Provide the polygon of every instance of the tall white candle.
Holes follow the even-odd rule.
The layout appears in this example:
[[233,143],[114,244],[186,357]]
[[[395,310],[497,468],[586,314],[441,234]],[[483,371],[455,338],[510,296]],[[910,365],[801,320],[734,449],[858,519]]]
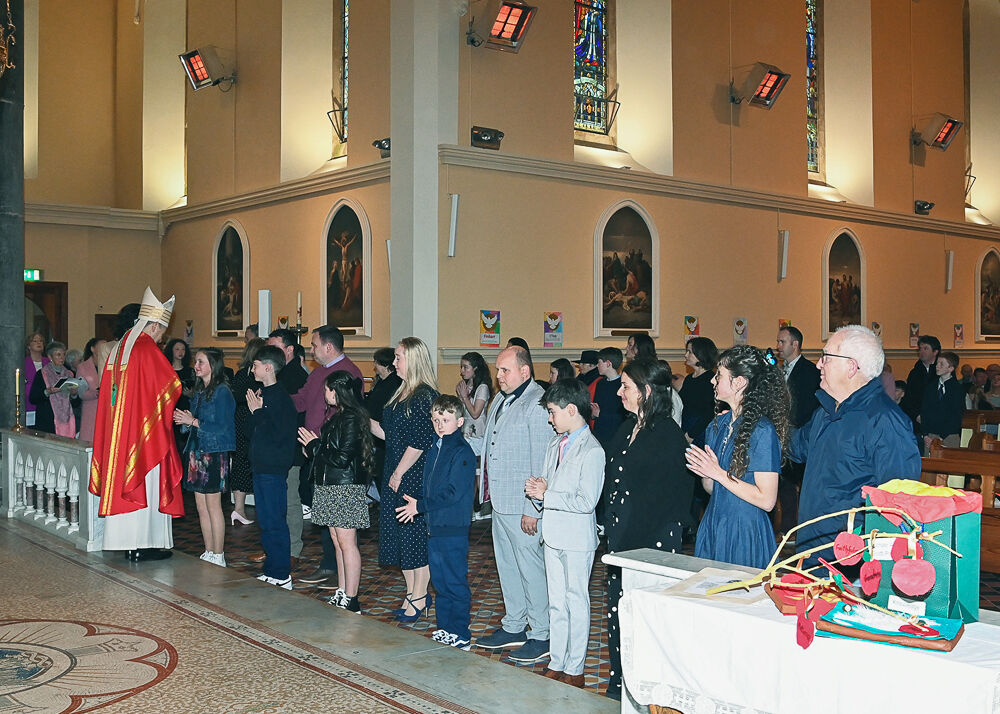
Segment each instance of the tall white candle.
[[16,368],[15,377],[15,385],[16,403],[20,403],[21,389],[21,381],[20,368]]
[[300,313],[301,312],[302,304],[302,294],[300,290],[297,294],[297,309]]

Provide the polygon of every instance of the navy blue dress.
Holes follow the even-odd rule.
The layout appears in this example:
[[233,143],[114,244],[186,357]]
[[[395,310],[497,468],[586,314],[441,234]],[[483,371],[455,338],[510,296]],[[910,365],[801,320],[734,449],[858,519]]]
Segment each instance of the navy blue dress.
[[[380,494],[381,498],[379,520],[379,563],[383,566],[396,566],[408,571],[427,566],[427,529],[423,514],[418,514],[411,523],[403,524],[396,519],[396,508],[406,505],[403,494],[419,499],[423,497],[423,473],[427,453],[436,438],[430,415],[431,404],[438,395],[436,390],[423,386],[417,389],[408,401],[394,403],[384,408],[381,423],[385,433],[386,453]],[[423,452],[414,464],[403,474],[399,490],[395,493],[388,485],[389,479],[408,447],[412,447]]]
[[[715,483],[709,504],[697,532],[695,556],[740,565],[758,568],[766,567],[776,548],[774,533],[768,513],[738,497],[719,483]],[[748,453],[748,467],[741,480],[754,484],[754,472],[781,472],[781,447],[776,431],[768,419],[762,419],[752,433]],[[715,452],[723,469],[728,469],[732,460],[735,438],[739,428],[739,420],[734,425],[733,434],[724,446],[731,417],[731,411],[718,416],[705,431],[706,444]]]

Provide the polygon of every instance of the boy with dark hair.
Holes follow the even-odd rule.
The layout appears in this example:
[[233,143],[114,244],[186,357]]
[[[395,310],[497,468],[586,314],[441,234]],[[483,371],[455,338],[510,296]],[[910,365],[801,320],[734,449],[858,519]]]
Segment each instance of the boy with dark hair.
[[577,378],[557,381],[547,390],[541,401],[549,415],[549,421],[557,435],[547,449],[542,477],[532,477],[525,483],[525,493],[541,506],[540,532],[543,544],[550,618],[550,662],[544,676],[579,687],[584,685],[583,670],[587,652],[590,622],[589,579],[598,542],[595,509],[603,491],[605,456],[603,448],[587,427],[590,408],[589,395],[585,386]]
[[621,350],[615,347],[605,347],[597,353],[597,369],[601,377],[590,385],[593,417],[592,426],[593,434],[603,446],[615,435],[625,416],[625,411],[621,398],[617,395],[621,384],[619,370],[623,362],[623,356]]
[[472,511],[477,458],[461,432],[464,421],[463,403],[454,395],[443,394],[436,398],[431,407],[431,419],[438,439],[428,452],[423,479],[423,493],[417,498],[406,493],[402,496],[407,504],[396,509],[398,521],[409,523],[419,513],[424,513],[428,532],[427,550],[431,577],[437,593],[437,628],[432,637],[436,642],[469,651],[471,639],[470,625],[471,593],[467,580],[470,518]]
[[925,453],[933,439],[940,438],[945,446],[960,446],[960,439],[962,420],[965,409],[965,390],[955,377],[955,372],[959,364],[959,359],[956,353],[949,351],[939,352],[935,365],[935,373],[937,378],[930,381],[925,388],[918,419]]
[[286,519],[286,480],[296,452],[298,418],[292,399],[276,381],[276,375],[285,365],[285,354],[278,347],[266,345],[258,351],[251,368],[254,376],[263,386],[259,392],[248,391],[246,397],[250,413],[250,462],[252,467],[256,511],[261,531],[261,544],[265,554],[263,572],[257,579],[290,591],[292,587],[289,531]]

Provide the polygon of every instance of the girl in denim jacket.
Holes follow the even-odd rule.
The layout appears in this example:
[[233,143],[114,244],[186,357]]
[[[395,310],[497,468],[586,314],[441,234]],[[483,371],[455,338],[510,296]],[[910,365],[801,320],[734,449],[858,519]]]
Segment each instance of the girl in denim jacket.
[[221,493],[225,490],[230,466],[230,454],[235,448],[235,400],[225,380],[223,354],[213,347],[197,351],[193,367],[196,378],[190,411],[174,410],[174,421],[190,433],[184,450],[187,455],[187,467],[182,487],[194,493],[206,551],[200,557],[204,560],[225,567],[224,546],[225,520],[221,503]]

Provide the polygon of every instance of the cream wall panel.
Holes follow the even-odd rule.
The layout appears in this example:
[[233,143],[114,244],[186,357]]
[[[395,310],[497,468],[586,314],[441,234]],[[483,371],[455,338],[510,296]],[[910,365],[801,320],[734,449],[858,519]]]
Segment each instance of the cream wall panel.
[[117,0],[115,19],[115,66],[117,70],[114,74],[115,87],[114,144],[115,176],[115,207],[142,209],[143,187],[142,147],[143,125],[143,31],[142,24],[134,24],[135,2],[130,0]]
[[236,99],[235,127],[235,192],[239,193],[277,184],[280,179],[281,118],[281,5],[273,0],[238,0],[236,17],[238,82],[233,91]]
[[390,136],[390,64],[389,41],[389,0],[368,0],[351,5],[349,61],[350,70],[349,129],[347,163],[350,168],[380,161],[379,152],[370,145],[375,140]]
[[971,0],[970,5],[970,106],[971,115],[966,138],[971,142],[972,173],[977,177],[972,192],[971,202],[993,221],[1000,221],[1000,124],[996,119],[1000,114],[1000,80],[997,73],[1000,60],[1000,4],[989,0]]

